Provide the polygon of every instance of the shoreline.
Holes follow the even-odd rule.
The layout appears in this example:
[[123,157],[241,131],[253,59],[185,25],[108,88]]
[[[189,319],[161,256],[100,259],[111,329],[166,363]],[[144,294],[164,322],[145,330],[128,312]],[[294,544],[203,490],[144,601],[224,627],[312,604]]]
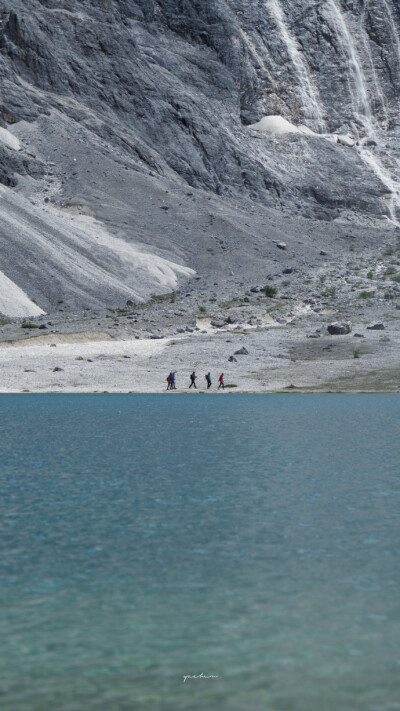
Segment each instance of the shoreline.
[[[353,333],[341,336],[332,336],[327,333],[318,334],[318,338],[310,338],[303,326],[286,325],[279,328],[258,328],[250,330],[213,329],[204,333],[188,333],[160,338],[113,338],[103,332],[92,331],[61,333],[0,342],[0,393],[145,393],[188,394],[189,373],[194,369],[198,375],[196,394],[216,394],[218,374],[224,371],[226,388],[217,394],[244,393],[274,394],[327,393],[400,393],[400,368],[398,357],[400,338],[396,322],[381,331],[365,331],[362,339],[355,339]],[[177,391],[166,391],[166,378],[171,369],[176,371]],[[213,385],[209,392],[203,384],[205,374],[211,369]],[[247,353],[237,354],[243,348]]]

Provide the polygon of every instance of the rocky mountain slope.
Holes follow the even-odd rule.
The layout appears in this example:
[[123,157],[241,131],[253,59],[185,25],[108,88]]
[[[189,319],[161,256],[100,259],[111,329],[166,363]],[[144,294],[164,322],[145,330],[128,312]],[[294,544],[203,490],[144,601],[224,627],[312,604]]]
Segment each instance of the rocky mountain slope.
[[0,9],[0,231],[1,250],[0,313],[13,316],[54,312],[59,301],[75,312],[87,306],[112,306],[174,290],[197,273],[203,290],[215,285],[228,295],[242,282],[261,281],[276,264],[277,241],[297,246],[291,260],[310,265],[321,247],[334,251],[343,226],[353,226],[358,237],[354,247],[363,251],[363,239],[387,242],[400,217],[400,10],[397,0],[69,0],[4,0]]

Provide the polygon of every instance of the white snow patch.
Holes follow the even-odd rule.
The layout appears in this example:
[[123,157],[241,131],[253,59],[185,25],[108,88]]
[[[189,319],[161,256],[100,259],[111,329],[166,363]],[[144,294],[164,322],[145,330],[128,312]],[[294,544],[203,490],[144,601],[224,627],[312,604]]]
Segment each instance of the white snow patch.
[[14,135],[8,130],[0,127],[0,141],[8,147],[14,150],[20,150],[21,146],[18,138]]
[[345,146],[352,147],[356,144],[352,136],[326,133],[316,133],[306,126],[302,125],[297,126],[281,116],[278,115],[264,116],[260,121],[255,124],[249,126],[249,128],[258,132],[275,136],[280,136],[288,134],[301,134],[325,139]]
[[13,282],[2,272],[0,272],[0,312],[6,316],[14,317],[35,316],[46,314],[45,312],[32,302],[23,290]]
[[[34,255],[38,254],[52,271],[82,291],[115,289],[129,297],[142,301],[153,293],[162,293],[177,288],[179,277],[188,278],[195,274],[194,270],[147,251],[139,245],[110,235],[102,224],[89,216],[72,214],[50,205],[28,203],[23,197],[0,185],[0,198],[2,205],[0,212],[0,227],[16,236],[17,249],[23,248],[24,240],[28,241]],[[22,315],[33,315],[31,310]]]
[[262,133],[267,133],[273,135],[283,135],[293,133],[300,133],[308,135],[320,135],[315,133],[304,125],[296,126],[281,116],[278,115],[264,116],[260,121],[248,127]]
[[178,276],[189,278],[196,273],[193,269],[180,265],[148,252],[144,252],[136,245],[117,238],[104,231],[98,231],[96,234],[96,242],[107,248],[119,257],[123,263],[130,265],[135,269],[135,275],[142,273],[146,274],[151,278],[157,281],[160,288],[173,289],[178,285]]

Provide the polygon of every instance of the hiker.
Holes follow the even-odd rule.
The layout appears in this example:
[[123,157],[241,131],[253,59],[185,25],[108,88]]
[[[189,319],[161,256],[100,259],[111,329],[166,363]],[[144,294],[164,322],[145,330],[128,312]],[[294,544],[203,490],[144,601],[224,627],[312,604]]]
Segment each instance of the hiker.
[[224,375],[222,372],[218,380],[219,383],[218,390],[222,387],[223,391],[224,389]]
[[171,372],[170,375],[170,379],[171,385],[170,389],[176,389],[175,376],[175,372]]
[[205,376],[205,377],[207,384],[207,389],[209,389],[210,388],[212,384],[210,372],[208,372]]
[[189,388],[190,389],[193,385],[195,389],[197,389],[196,382],[196,375],[194,370],[190,376],[191,382]]
[[167,377],[167,390],[168,390],[172,389],[171,378],[171,372]]

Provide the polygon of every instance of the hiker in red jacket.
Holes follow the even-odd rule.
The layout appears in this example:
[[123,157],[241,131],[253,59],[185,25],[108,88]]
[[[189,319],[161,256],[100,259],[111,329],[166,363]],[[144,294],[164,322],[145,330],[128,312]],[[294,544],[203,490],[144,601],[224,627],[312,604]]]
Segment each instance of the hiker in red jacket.
[[218,390],[222,387],[223,391],[224,389],[224,375],[222,372],[218,380],[219,383]]

